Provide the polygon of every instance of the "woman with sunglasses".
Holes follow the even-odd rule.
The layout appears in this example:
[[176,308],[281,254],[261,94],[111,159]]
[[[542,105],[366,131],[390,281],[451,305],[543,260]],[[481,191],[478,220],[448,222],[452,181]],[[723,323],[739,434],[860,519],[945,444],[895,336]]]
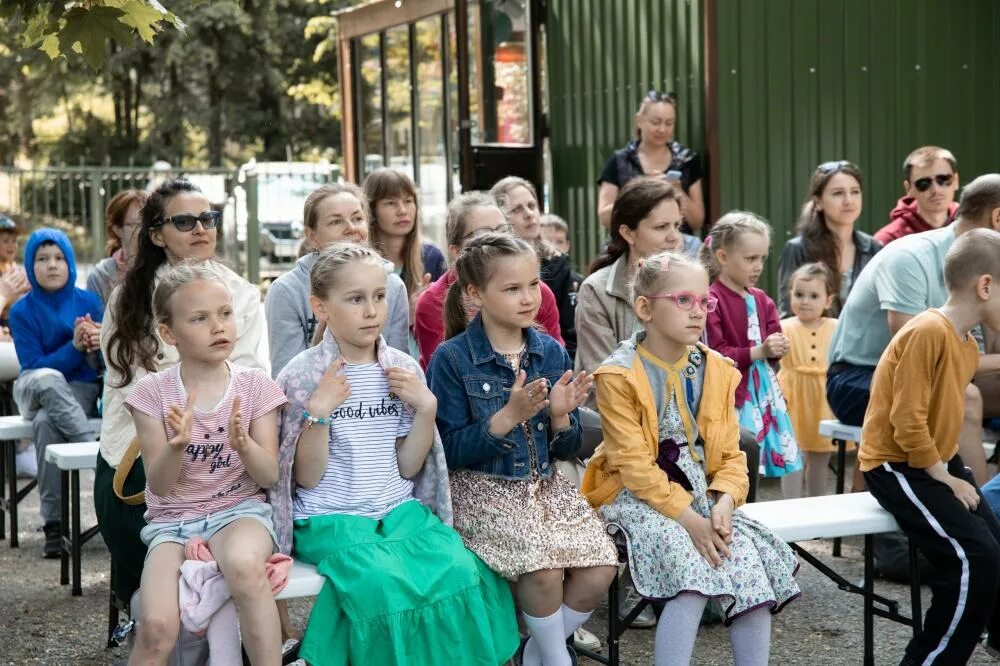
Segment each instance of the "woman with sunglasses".
[[[150,373],[164,370],[178,363],[177,349],[166,344],[157,334],[152,308],[152,294],[157,283],[172,265],[185,261],[211,261],[215,256],[217,228],[221,215],[195,185],[183,179],[166,181],[151,194],[142,209],[136,256],[120,286],[112,292],[101,332],[101,350],[108,367],[104,381],[101,445],[95,472],[94,500],[101,533],[111,553],[115,569],[115,593],[126,602],[138,588],[146,552],[139,535],[145,524],[143,516],[146,509],[142,493],[146,483],[143,463],[133,442],[137,436],[131,415],[123,403],[139,379]],[[258,288],[220,263],[217,267],[232,294],[238,339],[228,360],[239,365],[269,369],[264,318]]]
[[803,264],[817,262],[826,265],[833,274],[833,292],[835,297],[829,311],[831,318],[838,315],[857,277],[870,260],[882,247],[882,243],[855,227],[862,210],[863,179],[860,169],[850,162],[842,160],[822,163],[815,170],[810,183],[810,193],[803,207],[797,230],[799,234],[785,243],[779,259],[779,311],[782,318],[791,316],[788,278]]
[[950,151],[936,146],[925,146],[915,150],[908,155],[904,163],[904,179],[903,186],[906,192],[890,213],[890,223],[875,233],[874,237],[885,245],[904,236],[946,226],[953,221],[958,205],[954,199],[959,186],[959,178],[956,159]]
[[681,206],[684,223],[682,230],[685,234],[696,234],[704,224],[705,213],[701,180],[703,175],[700,158],[697,153],[674,139],[677,111],[677,98],[671,93],[663,93],[651,90],[642,101],[635,117],[636,137],[624,147],[615,151],[604,167],[599,177],[598,214],[602,226],[608,228],[614,203],[621,188],[632,179],[640,176],[665,174],[667,178],[679,185]]
[[138,243],[138,231],[141,226],[141,210],[147,199],[147,193],[141,190],[127,189],[116,194],[110,201],[105,209],[106,232],[107,236],[106,249],[107,257],[96,264],[87,276],[87,290],[95,293],[100,297],[102,305],[106,306],[111,292],[123,279],[129,266],[134,260]]

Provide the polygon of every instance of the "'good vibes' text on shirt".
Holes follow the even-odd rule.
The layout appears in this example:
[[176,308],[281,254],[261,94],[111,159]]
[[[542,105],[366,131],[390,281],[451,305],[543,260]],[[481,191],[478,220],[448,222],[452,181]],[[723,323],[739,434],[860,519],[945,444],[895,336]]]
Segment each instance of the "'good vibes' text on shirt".
[[385,416],[400,416],[400,404],[398,400],[391,400],[384,397],[378,404],[372,405],[365,405],[364,401],[359,401],[356,406],[345,405],[331,413],[330,418],[333,420],[342,420],[349,419],[362,420],[366,418]]

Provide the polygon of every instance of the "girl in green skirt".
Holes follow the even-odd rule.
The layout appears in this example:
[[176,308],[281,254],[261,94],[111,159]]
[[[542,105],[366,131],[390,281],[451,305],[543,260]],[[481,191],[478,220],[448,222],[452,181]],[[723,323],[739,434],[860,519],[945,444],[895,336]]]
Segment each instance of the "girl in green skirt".
[[310,304],[322,328],[321,343],[297,355],[277,377],[290,402],[282,419],[278,483],[270,494],[280,548],[315,566],[327,580],[314,606],[299,654],[314,666],[357,664],[502,664],[512,656],[519,642],[511,594],[505,581],[468,550],[451,526],[451,504],[444,453],[435,428],[436,398],[427,387],[418,365],[409,356],[387,346],[380,334],[386,319],[386,274],[379,256],[368,247],[337,243],[322,251],[312,270]]

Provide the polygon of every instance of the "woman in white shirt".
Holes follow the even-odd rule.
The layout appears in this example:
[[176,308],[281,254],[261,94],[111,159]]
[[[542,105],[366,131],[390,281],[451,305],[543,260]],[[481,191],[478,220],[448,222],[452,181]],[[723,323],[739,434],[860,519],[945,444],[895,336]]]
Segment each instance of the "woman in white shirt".
[[[142,460],[131,456],[130,446],[136,435],[131,416],[123,404],[138,380],[149,373],[163,370],[178,363],[177,351],[157,335],[152,310],[152,294],[156,284],[171,265],[185,260],[208,261],[215,257],[217,227],[221,216],[195,185],[183,179],[165,182],[152,193],[143,209],[137,255],[122,284],[111,293],[101,332],[101,348],[107,367],[104,382],[100,451],[95,474],[94,500],[101,532],[115,564],[115,591],[121,599],[129,600],[139,585],[146,549],[139,537],[146,507],[141,495],[146,484]],[[238,335],[230,360],[237,364],[269,370],[266,328],[258,289],[230,269],[218,265],[233,295]],[[119,466],[124,479],[114,483]]]

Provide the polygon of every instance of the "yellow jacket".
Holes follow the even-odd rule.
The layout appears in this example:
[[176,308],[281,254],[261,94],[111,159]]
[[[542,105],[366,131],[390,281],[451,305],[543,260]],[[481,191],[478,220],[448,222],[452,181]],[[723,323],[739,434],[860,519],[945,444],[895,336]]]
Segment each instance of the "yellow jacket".
[[[598,409],[601,415],[604,440],[590,460],[580,489],[595,508],[613,501],[621,489],[626,487],[639,498],[664,515],[675,519],[691,504],[692,496],[683,487],[669,480],[667,475],[656,463],[659,446],[657,410],[647,374],[633,347],[633,361],[628,364],[602,365],[595,373]],[[705,451],[704,467],[710,490],[731,495],[738,506],[745,502],[749,486],[746,456],[739,448],[739,427],[733,396],[742,376],[730,360],[699,344],[706,361],[705,377],[696,420]]]

